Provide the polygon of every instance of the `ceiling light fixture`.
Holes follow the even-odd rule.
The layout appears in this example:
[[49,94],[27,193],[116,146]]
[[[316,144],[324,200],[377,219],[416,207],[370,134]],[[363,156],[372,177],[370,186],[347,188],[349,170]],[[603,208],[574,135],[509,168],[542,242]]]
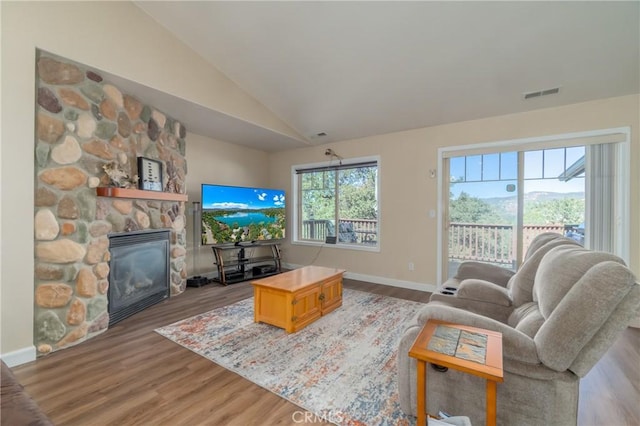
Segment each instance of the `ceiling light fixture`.
[[325,150],[325,156],[329,156],[333,158],[337,158],[339,160],[340,166],[342,163],[343,157],[340,156],[335,153],[332,149],[329,148]]

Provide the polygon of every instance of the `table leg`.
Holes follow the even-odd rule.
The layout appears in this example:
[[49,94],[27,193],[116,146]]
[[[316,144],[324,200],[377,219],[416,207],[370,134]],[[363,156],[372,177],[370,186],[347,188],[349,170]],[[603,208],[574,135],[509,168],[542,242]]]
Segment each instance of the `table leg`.
[[254,322],[256,323],[260,322],[260,318],[259,313],[261,311],[260,306],[261,300],[261,294],[260,290],[256,287],[254,285]]
[[426,394],[425,390],[426,384],[426,367],[425,369],[426,362],[421,360],[417,360],[417,426],[426,426]]
[[496,421],[497,413],[497,382],[490,380],[486,380],[486,426],[496,426],[497,420]]

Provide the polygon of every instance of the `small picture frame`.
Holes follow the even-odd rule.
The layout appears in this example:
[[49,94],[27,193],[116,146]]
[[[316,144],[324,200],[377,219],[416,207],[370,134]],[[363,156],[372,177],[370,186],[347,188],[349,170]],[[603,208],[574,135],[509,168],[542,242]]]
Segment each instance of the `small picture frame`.
[[151,159],[144,157],[138,157],[137,160],[138,163],[139,189],[143,190],[158,191],[163,191],[163,171],[162,162],[157,160]]

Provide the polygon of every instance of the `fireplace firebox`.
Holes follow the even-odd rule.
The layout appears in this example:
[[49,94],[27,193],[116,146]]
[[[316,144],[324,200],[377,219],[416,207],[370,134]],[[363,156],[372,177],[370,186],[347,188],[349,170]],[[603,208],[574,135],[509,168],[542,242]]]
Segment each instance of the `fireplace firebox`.
[[170,245],[169,238],[170,230],[151,230],[109,235],[110,265],[108,299],[109,322],[110,326],[163,300],[169,296],[169,257]]

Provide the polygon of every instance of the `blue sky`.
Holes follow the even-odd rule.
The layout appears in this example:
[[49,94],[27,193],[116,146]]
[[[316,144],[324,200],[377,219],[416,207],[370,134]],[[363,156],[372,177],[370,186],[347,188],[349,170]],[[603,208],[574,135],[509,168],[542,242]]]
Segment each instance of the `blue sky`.
[[[470,195],[482,198],[507,197],[516,195],[515,187],[517,183],[517,153],[512,151],[504,153],[451,158],[450,163],[451,178],[467,180],[452,184],[450,189],[456,198],[463,191]],[[533,151],[525,151],[524,160],[525,193],[537,191],[565,193],[572,192],[584,192],[584,178],[575,178],[563,183],[557,178],[561,173],[584,155],[584,147],[563,148]]]
[[285,194],[284,190],[227,186],[211,185],[206,185],[202,184],[202,209],[252,209],[275,208],[283,208],[285,205]]

